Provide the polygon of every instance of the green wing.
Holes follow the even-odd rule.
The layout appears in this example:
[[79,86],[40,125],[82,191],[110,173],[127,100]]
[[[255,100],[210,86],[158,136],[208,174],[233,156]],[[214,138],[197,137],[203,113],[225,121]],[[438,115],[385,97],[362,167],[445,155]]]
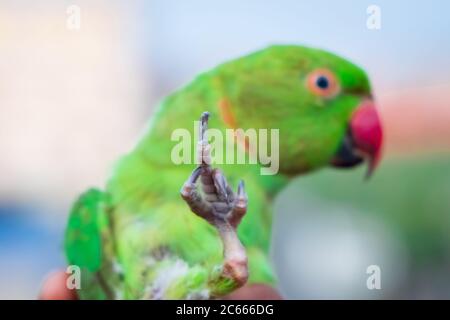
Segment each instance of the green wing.
[[98,221],[99,204],[103,202],[103,194],[97,190],[89,190],[78,199],[71,210],[66,233],[65,244],[66,252],[69,263],[79,266],[81,268],[85,268],[91,272],[95,272],[100,269],[102,258],[101,239]]
[[118,260],[116,256],[115,243],[112,221],[110,216],[111,210],[109,203],[107,194],[95,189],[90,189],[79,197],[72,208],[68,222],[65,238],[65,250],[69,264],[78,266],[81,270],[81,288],[78,292],[80,298],[95,299],[110,299],[120,297],[121,279],[120,270]]

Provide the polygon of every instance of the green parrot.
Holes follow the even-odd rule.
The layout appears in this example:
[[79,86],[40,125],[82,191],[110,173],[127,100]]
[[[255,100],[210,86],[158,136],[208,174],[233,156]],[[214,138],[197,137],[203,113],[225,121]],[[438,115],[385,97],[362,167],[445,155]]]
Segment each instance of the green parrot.
[[[78,266],[81,271],[81,287],[77,292],[81,299],[206,299],[221,298],[247,283],[276,284],[276,278],[268,256],[272,217],[272,202],[277,193],[294,177],[330,165],[337,167],[353,167],[367,160],[370,174],[380,158],[382,131],[373,101],[368,77],[362,69],[344,59],[323,50],[291,45],[276,45],[220,65],[196,77],[193,81],[164,99],[161,103],[149,127],[136,146],[119,160],[103,190],[91,189],[80,196],[71,210],[65,237],[65,249],[69,264]],[[276,174],[261,174],[261,169],[268,165],[258,157],[257,163],[223,164],[219,170],[211,165],[212,152],[208,137],[209,127],[225,134],[227,129],[278,129],[279,163]],[[194,123],[200,114],[198,141],[194,141],[196,161],[176,165],[171,158],[176,143],[172,135],[175,129],[183,128],[196,135]],[[236,135],[236,144],[246,150],[248,137]],[[233,146],[227,145],[225,153],[231,152]],[[267,150],[278,151],[267,143]],[[238,186],[234,193],[231,186]]]

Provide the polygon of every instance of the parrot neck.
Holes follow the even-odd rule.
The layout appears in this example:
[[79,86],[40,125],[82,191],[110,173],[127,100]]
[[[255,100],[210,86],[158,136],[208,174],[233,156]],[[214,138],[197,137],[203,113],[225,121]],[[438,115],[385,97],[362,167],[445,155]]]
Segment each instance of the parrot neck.
[[[213,144],[217,142],[217,148],[222,157],[213,165],[219,167],[230,181],[247,180],[257,183],[264,190],[268,197],[274,196],[286,186],[291,179],[278,171],[278,165],[272,165],[278,162],[278,158],[272,160],[272,155],[266,150],[266,154],[262,154],[267,165],[263,166],[254,161],[250,161],[250,155],[244,156],[244,163],[240,162],[237,150],[244,150],[248,153],[245,137],[238,136],[237,131],[230,133],[229,130],[236,130],[240,128],[232,112],[231,107],[223,97],[227,96],[221,86],[221,82],[215,73],[202,75],[189,85],[164,99],[155,114],[147,132],[132,153],[143,162],[148,169],[163,172],[179,172],[180,176],[188,176],[193,169],[196,160],[195,149],[198,139],[198,116],[207,109],[210,115],[209,125],[212,149],[217,150]],[[266,139],[272,139],[271,131],[266,134]],[[228,161],[228,155],[232,154],[232,160]],[[274,169],[276,173],[271,175],[269,171]],[[254,134],[260,134],[259,130]],[[213,156],[217,156],[215,151]]]

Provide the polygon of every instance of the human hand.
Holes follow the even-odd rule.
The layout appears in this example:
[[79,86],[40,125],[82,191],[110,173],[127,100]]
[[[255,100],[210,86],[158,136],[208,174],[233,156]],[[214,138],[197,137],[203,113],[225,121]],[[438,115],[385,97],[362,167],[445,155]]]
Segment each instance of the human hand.
[[[63,269],[59,271],[56,271],[48,275],[43,284],[39,297],[40,300],[77,300],[76,290],[67,288],[66,283],[68,275]],[[261,284],[249,284],[235,291],[224,299],[228,300],[278,300],[282,298],[275,289],[269,286]]]
[[39,297],[40,300],[77,300],[76,290],[67,288],[66,282],[69,275],[63,270],[59,270],[51,273],[45,279],[40,292]]

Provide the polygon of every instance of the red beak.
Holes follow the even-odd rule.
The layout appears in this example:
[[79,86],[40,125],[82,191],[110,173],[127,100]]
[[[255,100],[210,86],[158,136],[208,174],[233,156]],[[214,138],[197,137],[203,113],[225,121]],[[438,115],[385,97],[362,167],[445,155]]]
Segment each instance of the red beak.
[[380,120],[374,104],[371,100],[366,100],[356,109],[352,116],[350,123],[350,132],[355,152],[359,153],[364,158],[368,158],[368,165],[367,178],[371,175],[378,164],[381,156],[382,143],[383,137],[382,129]]

